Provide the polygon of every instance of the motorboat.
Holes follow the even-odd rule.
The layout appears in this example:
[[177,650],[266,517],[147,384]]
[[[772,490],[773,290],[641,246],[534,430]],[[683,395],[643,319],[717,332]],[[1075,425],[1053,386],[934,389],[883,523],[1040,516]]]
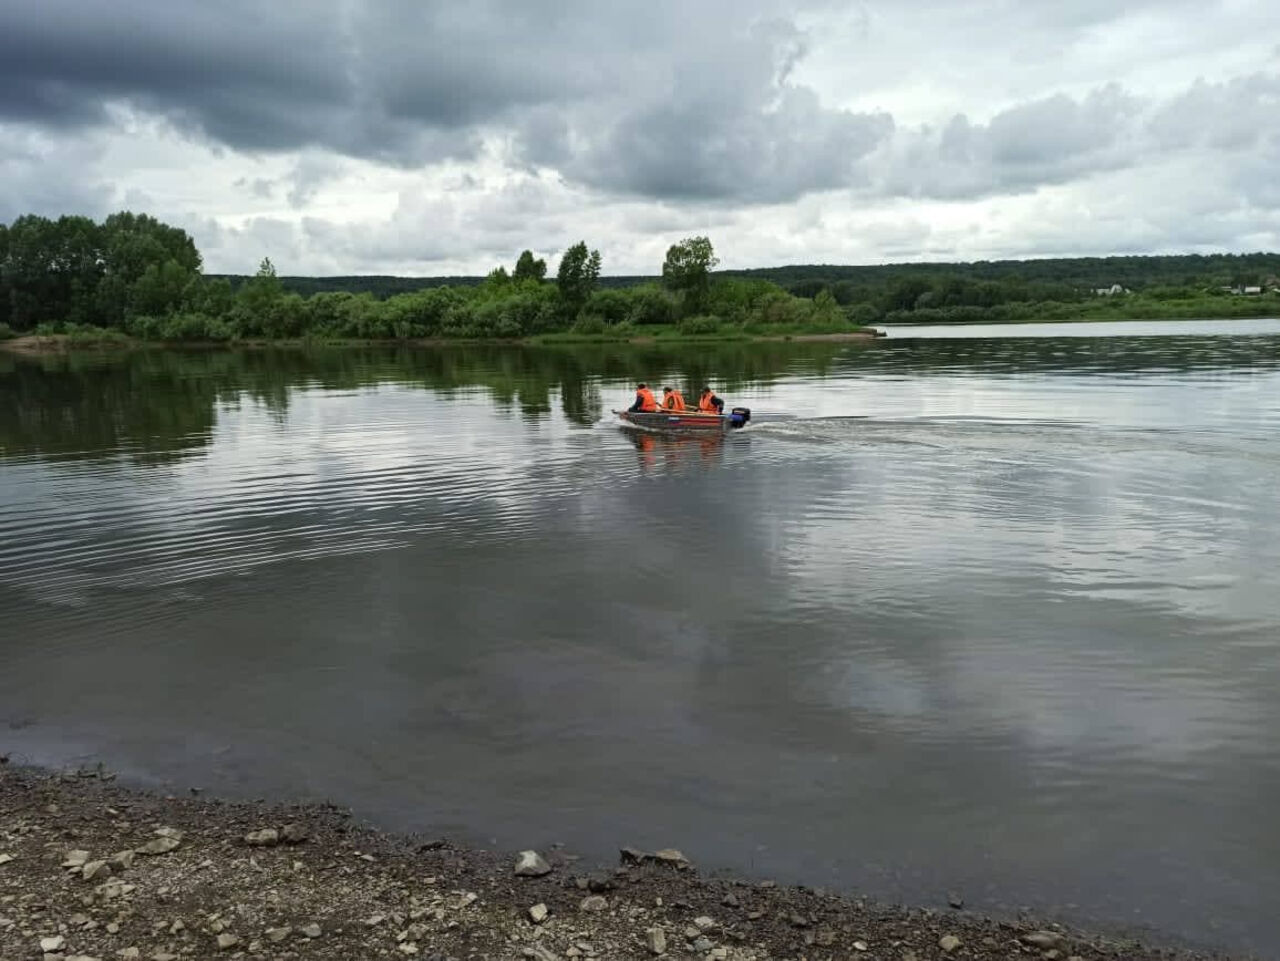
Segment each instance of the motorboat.
[[628,425],[649,430],[671,432],[723,432],[744,427],[750,421],[751,411],[744,407],[734,407],[727,413],[713,413],[694,410],[677,411],[667,410],[637,412],[626,410],[614,410],[615,414]]

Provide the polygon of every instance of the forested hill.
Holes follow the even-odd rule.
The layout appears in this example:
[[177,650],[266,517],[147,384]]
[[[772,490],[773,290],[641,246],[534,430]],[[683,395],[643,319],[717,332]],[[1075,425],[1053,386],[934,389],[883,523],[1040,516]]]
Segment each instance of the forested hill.
[[1094,289],[1117,284],[1135,290],[1156,286],[1191,287],[1260,284],[1275,276],[1280,277],[1280,253],[1093,257],[941,263],[915,263],[855,266],[837,265],[800,265],[722,272],[728,274],[766,279],[787,288],[833,286],[841,282],[878,287],[906,277],[931,280],[946,277],[977,281],[1047,283]]
[[[1280,253],[1097,257],[939,263],[916,263],[873,265],[797,265],[740,270],[716,271],[716,275],[768,280],[795,293],[810,297],[825,287],[832,288],[839,300],[849,287],[886,287],[902,279],[936,280],[944,277],[977,281],[1014,281],[1055,284],[1090,290],[1117,284],[1135,291],[1153,287],[1205,287],[1261,284],[1280,276]],[[279,278],[285,290],[307,296],[320,292],[371,293],[380,298],[437,286],[476,286],[486,279],[480,276],[397,277],[382,276],[284,277]],[[600,276],[599,287],[621,288],[661,280],[656,276]],[[235,287],[249,278],[223,274]]]

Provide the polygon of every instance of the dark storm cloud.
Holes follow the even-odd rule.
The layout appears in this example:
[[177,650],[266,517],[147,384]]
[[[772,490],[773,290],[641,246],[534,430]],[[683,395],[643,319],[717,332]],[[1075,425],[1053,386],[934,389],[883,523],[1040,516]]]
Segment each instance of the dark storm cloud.
[[45,0],[30,4],[10,4],[0,14],[0,110],[7,119],[73,124],[101,118],[104,105],[114,99],[130,99],[146,107],[199,121],[214,136],[239,146],[264,147],[292,145],[343,98],[342,55],[335,32],[312,25],[330,19],[322,11],[314,20],[247,5],[160,5],[136,0],[90,6],[65,0]]
[[831,110],[788,75],[805,51],[790,9],[781,17],[763,16],[778,4],[721,0],[690,6],[664,0],[602,7],[575,2],[437,4],[324,2],[297,8],[241,3],[196,6],[127,0],[96,8],[64,0],[46,0],[0,12],[0,119],[63,127],[109,123],[108,103],[122,102],[240,151],[289,151],[312,146],[405,166],[476,155],[485,132],[506,136],[517,157],[530,164],[555,166],[575,181],[604,189],[659,197],[776,200],[850,183],[854,162],[892,129],[888,118]]
[[[1139,0],[1120,9],[1110,0],[1078,0],[1049,6],[1002,0],[968,8],[933,0],[904,0],[892,9],[906,35],[885,27],[890,8],[867,2],[845,43],[824,48],[851,61],[883,56],[860,81],[826,83],[822,98],[804,72],[825,25],[852,16],[846,5],[827,0],[630,0],[603,5],[585,0],[381,0],[316,0],[304,6],[233,1],[200,5],[134,0],[92,5],[65,0],[0,0],[0,124],[66,138],[86,129],[111,132],[124,116],[160,117],[190,136],[241,152],[290,155],[297,169],[277,193],[296,209],[306,208],[348,156],[404,168],[482,157],[609,196],[732,205],[789,202],[810,193],[854,187],[864,196],[964,200],[1030,191],[1133,167],[1171,150],[1207,150],[1269,158],[1275,154],[1277,77],[1264,72],[1224,84],[1184,82],[1179,96],[1146,100],[1104,81],[1091,93],[1055,93],[1058,78],[1023,97],[1000,96],[995,114],[981,101],[940,125],[903,124],[886,111],[842,109],[832,98],[861,103],[857,82],[873,83],[896,70],[938,85],[969,72],[993,76],[1068,49],[1094,51],[1136,19],[1200,16],[1190,0]],[[946,51],[956,64],[934,63],[927,51]],[[0,142],[0,163],[13,148]],[[1012,36],[1020,56],[1009,60]]]

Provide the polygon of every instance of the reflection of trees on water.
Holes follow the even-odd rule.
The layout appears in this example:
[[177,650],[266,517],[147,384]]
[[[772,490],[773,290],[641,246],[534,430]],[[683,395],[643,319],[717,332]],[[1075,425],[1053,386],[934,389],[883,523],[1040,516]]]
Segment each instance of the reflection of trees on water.
[[1083,373],[1118,373],[1156,371],[1230,370],[1280,366],[1280,336],[1210,336],[1142,337],[929,338],[896,340],[877,346],[888,348],[864,352],[859,358],[859,366],[876,372],[917,371],[1008,373],[1069,371]]
[[71,354],[31,357],[0,353],[0,453],[100,457],[124,453],[138,463],[163,462],[203,448],[210,441],[218,407],[253,402],[283,420],[295,391],[310,388],[349,390],[392,384],[443,392],[482,389],[493,403],[516,410],[533,422],[550,416],[557,406],[568,423],[590,427],[604,412],[603,391],[617,401],[629,399],[630,386],[639,380],[682,387],[688,395],[707,382],[728,396],[793,377],[926,374],[930,372],[1018,373],[1064,371],[1086,373],[1211,370],[1243,371],[1280,366],[1280,337],[1222,337],[897,340],[876,343],[788,342],[624,345],[612,344],[536,347],[477,345],[422,348],[207,350],[147,350],[107,354]]
[[302,389],[351,390],[389,384],[449,392],[482,389],[495,404],[516,409],[533,422],[549,416],[557,405],[569,423],[590,427],[603,413],[601,383],[667,379],[686,385],[711,381],[725,391],[775,380],[791,372],[823,373],[839,350],[832,345],[730,344],[654,348],[614,345],[531,348],[494,345],[423,348],[208,350],[149,350],[109,353],[28,356],[0,353],[0,454],[64,455],[88,458],[124,455],[139,463],[164,463],[201,449],[209,443],[220,407],[254,402],[278,418],[286,416],[293,392]]

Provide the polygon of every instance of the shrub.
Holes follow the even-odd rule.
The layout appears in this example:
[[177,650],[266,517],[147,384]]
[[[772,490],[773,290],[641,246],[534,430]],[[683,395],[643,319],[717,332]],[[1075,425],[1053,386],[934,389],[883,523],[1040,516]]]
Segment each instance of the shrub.
[[16,332],[6,323],[0,321],[0,340],[4,340],[11,339],[17,336]]
[[572,333],[582,335],[603,335],[608,328],[606,322],[602,317],[592,314],[582,314],[570,329]]
[[846,315],[851,323],[858,325],[866,325],[879,322],[883,316],[882,312],[871,303],[859,303],[846,308]]
[[629,309],[624,321],[636,326],[663,325],[674,322],[676,311],[675,302],[666,292],[652,285],[648,285],[632,289]]
[[707,315],[688,317],[680,321],[677,326],[678,332],[683,335],[705,335],[717,333],[720,329],[721,323],[718,317]]

